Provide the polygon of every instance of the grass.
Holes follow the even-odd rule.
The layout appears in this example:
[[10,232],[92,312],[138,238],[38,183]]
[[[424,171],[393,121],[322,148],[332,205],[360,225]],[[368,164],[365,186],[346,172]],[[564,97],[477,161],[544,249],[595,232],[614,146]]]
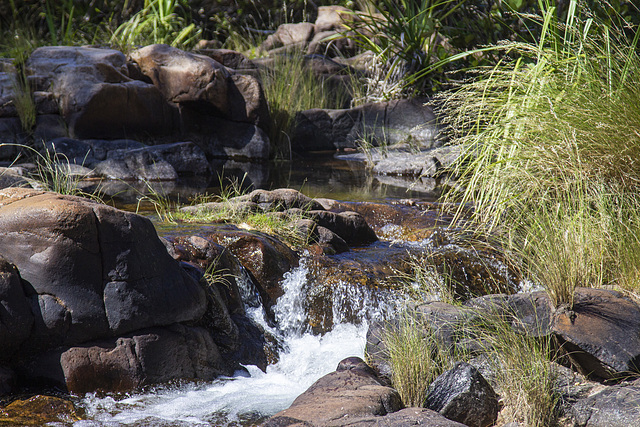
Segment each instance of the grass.
[[[281,212],[274,210],[257,210],[247,209],[246,205],[239,203],[233,199],[248,193],[243,180],[231,180],[229,184],[221,187],[221,192],[217,195],[202,195],[195,197],[191,203],[186,206],[172,200],[167,195],[157,191],[148,184],[149,194],[141,196],[138,200],[138,208],[143,203],[151,203],[154,208],[159,219],[171,223],[183,222],[198,223],[210,223],[235,224],[240,228],[257,231],[276,236],[285,243],[294,248],[301,248],[309,245],[308,236],[302,235],[296,224],[301,220],[307,218],[303,210],[298,209]],[[181,209],[187,206],[191,209]]]
[[291,139],[295,116],[297,112],[313,108],[343,108],[350,96],[346,91],[332,90],[328,84],[315,75],[312,69],[305,64],[305,58],[303,52],[292,52],[291,54],[275,56],[273,64],[262,73],[262,83],[271,114],[271,127],[269,135],[272,146],[272,153],[276,159],[291,159]]
[[386,346],[388,359],[392,367],[392,375],[391,380],[394,387],[400,395],[404,404],[411,407],[418,407],[422,406],[426,397],[428,385],[437,377],[453,366],[457,360],[452,353],[453,349],[447,348],[443,345],[434,332],[424,325],[417,317],[406,314],[401,317],[398,326],[389,326],[383,335],[383,340]]
[[640,110],[636,109],[640,102],[640,57],[637,50],[640,31],[629,39],[627,30],[600,21],[578,2],[570,0],[566,21],[558,22],[554,4],[541,1],[542,16],[536,22],[543,27],[539,43],[511,43],[502,47],[507,55],[498,67],[478,71],[478,78],[441,98],[443,109],[449,117],[454,143],[465,144],[467,156],[455,172],[460,178],[462,191],[450,194],[450,199],[474,205],[474,226],[500,238],[510,258],[536,283],[546,288],[556,305],[571,304],[575,286],[622,287],[638,291],[638,216],[640,201],[636,195],[640,184]]
[[115,30],[111,38],[110,42],[125,53],[137,46],[152,44],[168,44],[175,47],[185,48],[194,45],[202,31],[193,23],[188,23],[184,10],[188,10],[188,3],[183,0],[145,0],[143,8],[122,24]]
[[[418,314],[407,313],[401,316],[398,326],[389,326],[383,336],[388,359],[392,367],[392,386],[398,390],[406,406],[422,406],[429,386],[432,381],[459,361],[469,361],[478,356],[483,357],[491,375],[487,378],[499,394],[504,408],[499,415],[501,423],[520,422],[528,426],[546,426],[555,425],[559,395],[555,387],[555,375],[551,361],[552,349],[550,337],[537,338],[526,336],[514,330],[508,321],[509,316],[499,316],[469,309],[470,318],[451,325],[456,342],[448,346],[443,343],[433,325],[425,325]],[[472,352],[464,344],[470,341],[479,343],[479,350]]]
[[18,69],[12,83],[13,94],[14,94],[12,101],[18,115],[23,131],[30,133],[35,126],[37,113],[33,94],[23,66],[17,66]]

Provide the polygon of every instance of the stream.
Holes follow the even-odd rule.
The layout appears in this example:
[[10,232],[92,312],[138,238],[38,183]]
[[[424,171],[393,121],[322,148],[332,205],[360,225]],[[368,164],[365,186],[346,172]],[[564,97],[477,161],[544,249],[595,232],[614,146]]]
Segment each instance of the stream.
[[[249,278],[243,280],[246,289],[241,289],[248,316],[278,339],[283,348],[278,362],[269,366],[265,372],[252,365],[230,377],[223,377],[211,382],[183,382],[150,387],[140,392],[123,394],[105,394],[93,393],[78,397],[79,403],[86,413],[86,419],[72,424],[76,427],[129,425],[134,426],[184,426],[199,425],[236,426],[253,425],[290,406],[294,399],[325,374],[334,371],[341,360],[351,356],[364,357],[365,339],[369,322],[383,319],[389,314],[397,311],[404,299],[402,293],[359,286],[342,279],[332,286],[331,321],[332,328],[323,334],[314,334],[308,325],[308,304],[310,293],[323,285],[310,277],[309,257],[303,256],[299,266],[286,274],[282,286],[284,294],[273,308],[277,325],[271,328],[264,319],[262,306],[251,300],[256,293]],[[387,185],[369,176],[362,166],[327,160],[316,162],[304,161],[291,166],[286,174],[281,171],[261,182],[251,181],[252,186],[270,189],[282,187],[296,188],[313,197],[326,197],[343,200],[390,202],[395,199],[414,198],[433,200],[435,194]],[[338,263],[341,257],[367,257],[367,248],[335,256]],[[121,193],[121,206],[132,207],[134,195]],[[159,235],[176,232],[175,227],[157,224]],[[171,194],[185,192],[177,186]],[[380,246],[372,247],[371,251],[380,251]]]

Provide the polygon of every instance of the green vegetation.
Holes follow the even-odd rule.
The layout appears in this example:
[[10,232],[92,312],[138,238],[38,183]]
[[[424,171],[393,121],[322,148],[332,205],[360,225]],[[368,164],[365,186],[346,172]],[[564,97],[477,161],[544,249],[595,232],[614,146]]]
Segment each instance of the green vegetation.
[[497,67],[479,71],[479,78],[444,96],[443,100],[455,142],[465,144],[468,156],[456,171],[463,185],[463,191],[449,196],[475,206],[473,228],[482,227],[487,233],[498,236],[513,262],[521,266],[524,275],[546,288],[556,304],[571,303],[575,286],[620,286],[637,290],[637,254],[640,247],[638,224],[640,169],[637,162],[640,157],[640,112],[635,108],[640,102],[638,32],[631,38],[621,29],[600,20],[576,1],[569,1],[565,22],[558,22],[556,7],[542,3],[541,34],[538,44],[515,42],[504,47],[507,55]]
[[194,23],[188,23],[183,11],[189,4],[184,0],[145,0],[144,7],[117,28],[110,39],[111,43],[126,52],[133,47],[150,44],[168,44],[175,47],[187,48],[195,44],[202,32]]
[[271,116],[270,140],[272,145],[272,156],[278,159],[291,159],[291,147],[290,140],[296,112],[314,108],[341,108],[348,104],[349,95],[346,89],[330,87],[330,82],[323,81],[315,75],[311,67],[305,64],[305,57],[300,51],[284,56],[275,56],[270,67],[262,73],[262,80],[265,96],[268,102]]
[[443,345],[435,333],[429,329],[414,315],[404,315],[397,326],[389,326],[383,337],[392,369],[392,384],[401,396],[403,403],[407,406],[419,407],[423,405],[425,399],[428,386],[434,379],[453,366],[457,360],[453,353],[453,349],[447,348]]
[[[552,364],[553,348],[550,337],[532,338],[516,331],[509,322],[510,315],[500,316],[468,309],[468,320],[460,319],[454,324],[440,326],[450,328],[455,342],[447,346],[433,324],[422,321],[419,313],[408,312],[401,317],[398,325],[389,325],[383,337],[392,371],[392,386],[398,390],[406,406],[422,406],[430,383],[438,376],[460,361],[469,361],[474,357],[480,357],[486,361],[485,365],[492,374],[488,378],[501,397],[504,407],[500,415],[502,422],[521,422],[528,426],[549,426],[555,423],[559,396],[555,386],[555,376]],[[478,343],[472,353],[468,346],[472,342]]]

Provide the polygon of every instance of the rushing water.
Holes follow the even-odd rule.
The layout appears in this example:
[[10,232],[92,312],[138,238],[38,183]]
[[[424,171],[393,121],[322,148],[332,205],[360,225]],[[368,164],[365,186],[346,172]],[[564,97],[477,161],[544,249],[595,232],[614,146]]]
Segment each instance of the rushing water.
[[[87,394],[82,403],[89,419],[75,423],[74,427],[129,425],[140,426],[157,425],[164,426],[203,425],[246,425],[256,423],[288,407],[298,395],[303,392],[320,377],[335,370],[339,361],[350,356],[363,356],[368,319],[380,319],[394,305],[393,298],[389,293],[382,301],[380,296],[373,298],[369,291],[342,284],[343,288],[333,306],[333,329],[322,336],[309,333],[307,325],[307,297],[313,286],[307,278],[309,274],[307,263],[304,257],[299,267],[286,274],[282,285],[284,293],[274,308],[277,328],[270,328],[264,320],[262,310],[255,302],[249,278],[241,281],[248,315],[257,323],[282,340],[285,350],[280,355],[278,363],[268,366],[266,373],[253,366],[246,366],[246,372],[240,372],[232,378],[221,378],[214,381],[154,387],[136,394],[102,396],[95,394]],[[357,305],[359,321],[357,325],[344,322],[343,306],[347,298],[352,305]]]

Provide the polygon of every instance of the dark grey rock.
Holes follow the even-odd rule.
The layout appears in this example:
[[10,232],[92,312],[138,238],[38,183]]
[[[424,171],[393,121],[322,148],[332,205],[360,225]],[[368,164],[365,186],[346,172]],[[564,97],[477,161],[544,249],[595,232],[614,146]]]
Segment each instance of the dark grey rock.
[[202,328],[174,324],[159,328],[146,329],[120,337],[85,343],[81,346],[76,346],[53,350],[33,357],[19,367],[20,374],[34,381],[49,383],[77,393],[84,393],[97,390],[114,391],[126,391],[146,385],[159,383],[177,379],[195,379],[210,380],[221,374],[229,375],[233,372],[226,366],[209,332]]
[[378,240],[375,233],[359,213],[347,211],[338,213],[322,210],[313,210],[306,213],[310,218],[320,226],[324,227],[332,231],[343,239],[348,245],[365,245],[374,242]]
[[27,339],[30,335],[32,326],[34,322],[34,317],[27,299],[20,275],[16,267],[4,259],[0,257],[0,349],[0,360],[5,361],[11,359],[14,354]]
[[638,409],[640,405],[640,383],[636,382],[628,384],[609,386],[600,386],[592,390],[588,396],[578,400],[573,406],[570,411],[570,417],[574,420],[574,425],[582,427],[602,427],[635,426],[640,425],[640,412]]
[[491,386],[475,367],[465,362],[459,362],[452,368],[435,379],[429,387],[424,403],[424,407],[438,412],[447,418],[464,424],[471,427],[486,427],[494,424],[497,419],[499,408],[497,395]]

